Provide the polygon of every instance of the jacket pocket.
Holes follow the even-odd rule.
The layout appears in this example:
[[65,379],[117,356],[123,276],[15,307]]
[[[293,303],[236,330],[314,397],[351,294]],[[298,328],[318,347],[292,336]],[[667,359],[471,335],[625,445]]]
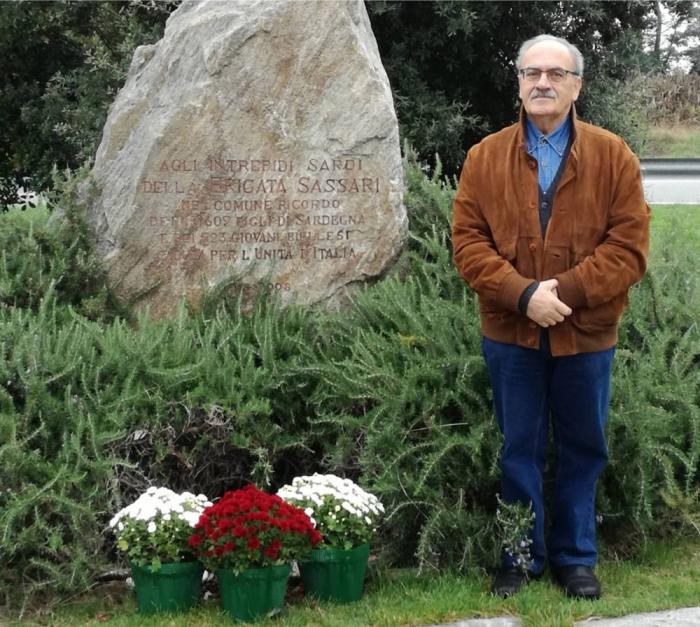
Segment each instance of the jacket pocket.
[[590,332],[601,331],[607,331],[613,326],[617,325],[628,302],[627,294],[625,293],[605,303],[593,308],[582,307],[575,310],[573,314],[573,324],[582,330]]
[[514,313],[500,306],[496,302],[480,297],[479,300],[479,310],[481,316],[487,319],[499,321],[511,317]]
[[549,278],[561,273],[565,272],[572,268],[570,250],[568,246],[554,246],[550,245],[547,249],[544,264],[543,277]]

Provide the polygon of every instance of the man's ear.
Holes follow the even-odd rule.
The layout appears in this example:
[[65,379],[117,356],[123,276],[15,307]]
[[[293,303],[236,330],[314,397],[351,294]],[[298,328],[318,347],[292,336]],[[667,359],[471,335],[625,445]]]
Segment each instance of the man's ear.
[[578,89],[573,99],[574,102],[576,102],[580,93],[580,91],[582,87],[583,80],[584,79],[580,78],[579,79]]

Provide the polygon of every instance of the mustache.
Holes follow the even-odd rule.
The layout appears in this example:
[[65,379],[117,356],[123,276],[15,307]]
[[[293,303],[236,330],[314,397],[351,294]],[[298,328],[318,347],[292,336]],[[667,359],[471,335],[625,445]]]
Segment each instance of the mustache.
[[541,89],[535,88],[532,92],[530,98],[532,99],[540,97],[550,98],[552,99],[556,98],[556,94],[554,90],[550,89]]

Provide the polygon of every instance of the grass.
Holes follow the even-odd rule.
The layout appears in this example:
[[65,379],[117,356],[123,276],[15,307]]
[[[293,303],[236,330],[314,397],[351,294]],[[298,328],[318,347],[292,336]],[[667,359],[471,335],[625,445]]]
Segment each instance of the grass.
[[700,205],[652,205],[651,240],[651,255],[653,260],[656,248],[655,244],[669,237],[676,237],[681,233],[683,241],[678,244],[685,248],[697,251],[700,247]]
[[647,141],[642,157],[658,157],[683,158],[700,157],[700,126],[694,125],[676,125],[668,126],[651,127]]
[[[526,627],[567,626],[594,616],[605,617],[696,605],[700,596],[700,537],[669,543],[651,543],[631,562],[610,558],[601,560],[598,570],[604,589],[603,599],[595,602],[568,600],[548,577],[532,583],[513,598],[505,600],[492,596],[489,591],[490,577],[482,573],[463,576],[451,574],[417,574],[408,570],[376,571],[368,582],[364,599],[354,604],[311,603],[299,597],[288,600],[284,612],[274,620],[260,621],[261,626],[293,627],[310,626],[341,627],[366,625],[391,626],[453,622],[460,619],[502,616],[519,616]],[[133,595],[124,589],[112,586],[62,606],[53,614],[20,623],[24,625],[51,625],[57,627],[108,624],[115,627],[189,627],[193,625],[208,627],[231,624],[219,611],[217,599],[207,600],[200,608],[184,614],[144,618],[137,613]]]

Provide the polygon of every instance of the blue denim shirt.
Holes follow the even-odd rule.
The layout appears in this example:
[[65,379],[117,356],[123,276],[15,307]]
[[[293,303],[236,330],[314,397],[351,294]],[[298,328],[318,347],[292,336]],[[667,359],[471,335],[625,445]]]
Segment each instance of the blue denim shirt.
[[538,161],[538,182],[543,191],[547,191],[553,180],[559,168],[571,134],[571,119],[567,116],[563,123],[549,135],[544,135],[528,117],[526,125],[527,149],[529,154]]

